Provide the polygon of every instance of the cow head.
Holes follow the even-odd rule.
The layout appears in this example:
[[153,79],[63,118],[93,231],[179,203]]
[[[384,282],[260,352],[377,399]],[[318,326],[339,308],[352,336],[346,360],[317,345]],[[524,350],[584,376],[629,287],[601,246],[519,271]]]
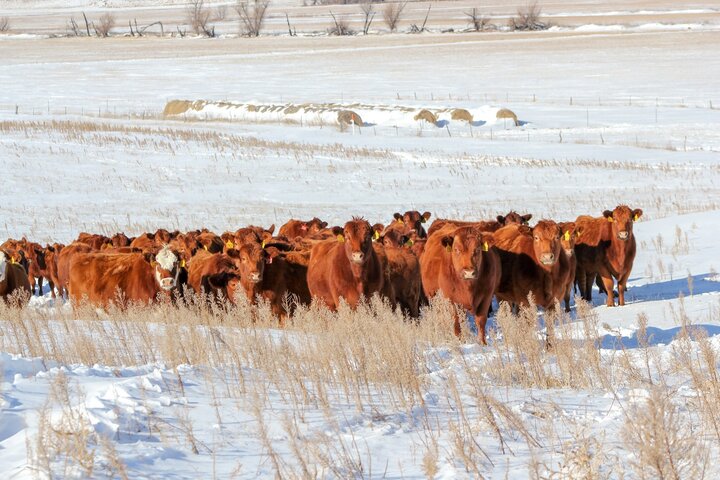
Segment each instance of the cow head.
[[165,244],[169,243],[172,239],[170,232],[165,229],[161,229],[163,228],[157,230],[154,234],[154,239],[157,243],[161,244]]
[[483,252],[487,252],[496,243],[492,233],[483,232],[472,226],[456,228],[452,233],[441,238],[441,243],[445,247],[447,255],[451,255],[453,270],[460,279],[468,281],[476,280],[482,267],[482,256]]
[[230,302],[234,304],[236,292],[241,289],[241,284],[240,277],[237,273],[225,271],[208,277],[208,284],[214,289],[221,291]]
[[498,215],[496,218],[499,223],[504,226],[505,225],[517,224],[522,225],[528,225],[529,220],[532,218],[532,214],[521,215],[514,211],[510,211],[506,216]]
[[301,228],[303,232],[304,236],[316,234],[327,227],[328,223],[323,221],[316,217],[315,216],[312,220],[302,223]]
[[352,270],[356,273],[356,268],[365,264],[371,256],[372,248],[372,240],[374,235],[374,231],[370,224],[365,219],[353,216],[353,220],[347,222],[343,228],[337,227],[333,227],[333,233],[336,235],[337,241],[341,243],[351,266],[356,267]]
[[561,246],[565,253],[568,258],[572,257],[574,254],[574,247],[577,239],[579,235],[579,230],[574,222],[565,222],[558,224],[562,232],[561,241]]
[[258,284],[263,278],[265,266],[269,259],[268,255],[264,248],[259,244],[251,242],[239,246],[235,249],[228,250],[227,255],[231,257],[236,266],[242,280],[248,285]]
[[632,237],[633,233],[633,223],[639,219],[644,212],[640,209],[631,210],[627,205],[619,205],[612,211],[607,210],[603,212],[603,216],[610,222],[613,236],[614,237],[622,241],[626,241]]
[[414,230],[420,238],[425,238],[427,235],[423,225],[431,217],[431,213],[427,211],[421,214],[419,211],[408,211],[403,214],[397,213],[393,215],[396,223],[405,225],[407,230],[402,233],[409,233],[410,230]]
[[538,263],[543,269],[550,270],[559,259],[561,251],[561,238],[563,234],[560,227],[554,221],[548,220],[542,220],[533,227],[522,225],[518,227],[518,231],[524,235],[529,235],[532,239],[535,258]]
[[383,246],[388,247],[412,246],[413,241],[411,240],[411,236],[416,236],[410,233],[414,234],[414,230],[407,234],[398,229],[388,228],[381,234],[379,240],[382,240]]
[[155,279],[162,290],[169,291],[176,287],[178,283],[178,278],[182,267],[184,263],[179,257],[178,253],[172,250],[168,245],[164,245],[156,255],[153,262]]
[[124,247],[129,246],[131,242],[129,238],[123,233],[121,232],[122,233],[117,233],[111,237],[111,243],[113,247]]

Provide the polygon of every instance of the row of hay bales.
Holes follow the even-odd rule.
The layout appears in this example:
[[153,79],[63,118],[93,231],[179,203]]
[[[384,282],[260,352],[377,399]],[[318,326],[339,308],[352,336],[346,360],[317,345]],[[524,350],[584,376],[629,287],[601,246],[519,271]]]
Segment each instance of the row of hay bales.
[[[428,109],[420,109],[402,106],[386,105],[376,105],[356,103],[348,104],[325,103],[281,104],[266,104],[178,100],[171,100],[166,104],[163,114],[166,118],[178,117],[200,119],[256,119],[263,117],[272,120],[301,122],[313,117],[338,124],[364,126],[362,115],[385,117],[396,124],[407,123],[411,114],[414,121],[440,126],[440,119],[449,117],[452,121],[472,124],[475,120],[471,111],[462,108]],[[516,127],[520,123],[515,113],[504,107],[495,112],[496,119],[511,119]]]

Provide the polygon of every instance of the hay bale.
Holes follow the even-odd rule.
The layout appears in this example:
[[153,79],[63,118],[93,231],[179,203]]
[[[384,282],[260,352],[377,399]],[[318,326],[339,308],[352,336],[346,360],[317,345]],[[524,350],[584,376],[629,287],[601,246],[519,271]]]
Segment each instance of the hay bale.
[[496,118],[499,119],[503,119],[508,118],[513,120],[515,125],[515,126],[519,126],[519,123],[516,114],[510,110],[505,108],[503,108],[497,111]]
[[171,116],[180,115],[186,112],[191,108],[192,102],[185,100],[172,100],[168,101],[163,111],[163,117]]
[[290,105],[284,109],[283,112],[285,114],[292,114],[297,113],[300,109],[300,107],[295,105]]
[[257,112],[258,110],[257,106],[256,106],[252,104],[247,104],[246,106],[246,110],[249,112]]
[[451,117],[452,121],[465,121],[469,123],[473,123],[473,118],[472,114],[468,111],[464,109],[458,109],[460,108],[452,110]]
[[433,125],[436,125],[438,120],[434,114],[425,108],[418,113],[414,116],[414,120],[419,121],[423,120]]
[[358,126],[363,126],[364,124],[360,116],[356,113],[350,110],[342,110],[338,112],[337,120],[341,124],[350,124],[352,123]]

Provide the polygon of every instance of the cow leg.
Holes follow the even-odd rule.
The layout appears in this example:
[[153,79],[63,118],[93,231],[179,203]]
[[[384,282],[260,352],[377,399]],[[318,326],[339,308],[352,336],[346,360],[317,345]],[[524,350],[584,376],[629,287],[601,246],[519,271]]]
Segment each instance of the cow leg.
[[612,276],[606,276],[602,275],[602,280],[604,287],[607,293],[607,297],[606,304],[609,308],[615,306],[613,293],[613,289],[614,281]]
[[625,306],[625,292],[627,288],[626,285],[629,276],[629,272],[625,273],[627,274],[622,275],[620,279],[618,279],[618,302],[620,306]]
[[591,274],[585,271],[584,282],[584,287],[585,291],[584,298],[587,302],[592,302],[592,289],[593,281],[595,277],[595,273]]
[[44,278],[41,276],[37,278],[38,286],[38,296],[42,296],[43,294],[43,284]]
[[572,284],[570,284],[567,288],[564,297],[565,308],[565,312],[569,312],[571,311],[570,306],[570,301],[572,288]]
[[453,314],[454,323],[453,328],[454,326],[454,332],[455,336],[459,339],[461,338],[461,327],[460,320],[459,316],[456,311]]
[[475,317],[475,322],[477,329],[477,333],[479,342],[483,345],[487,345],[486,336],[487,313],[491,306],[492,296],[489,298],[482,301],[476,310]]
[[51,296],[54,300],[56,297],[54,282],[52,280],[48,280],[48,284],[50,289]]

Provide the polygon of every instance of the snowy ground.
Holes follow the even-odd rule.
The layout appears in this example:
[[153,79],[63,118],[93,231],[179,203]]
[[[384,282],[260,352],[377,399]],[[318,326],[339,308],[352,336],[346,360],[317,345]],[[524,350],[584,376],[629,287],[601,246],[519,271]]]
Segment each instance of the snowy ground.
[[[573,380],[556,384],[501,380],[494,372],[497,349],[443,341],[413,345],[420,393],[400,402],[395,387],[375,378],[359,399],[348,398],[341,383],[313,383],[312,362],[295,360],[294,342],[312,344],[316,334],[250,328],[258,343],[305,368],[308,399],[294,400],[304,389],[283,384],[282,368],[212,360],[184,364],[168,357],[169,346],[157,340],[157,351],[138,350],[139,361],[122,361],[98,348],[124,326],[110,321],[67,322],[68,311],[47,297],[33,299],[26,322],[6,311],[0,322],[0,463],[11,478],[90,476],[73,462],[63,441],[79,438],[94,476],[142,478],[356,477],[424,478],[434,462],[436,478],[526,478],[538,471],[576,479],[597,460],[608,477],[633,477],[637,453],[620,433],[657,384],[666,385],[686,422],[704,429],[693,402],[703,397],[685,371],[674,369],[684,343],[673,340],[685,322],[703,326],[717,350],[720,330],[720,291],[717,237],[720,227],[720,58],[712,1],[676,6],[674,2],[617,2],[601,8],[593,1],[548,6],[552,18],[594,18],[539,34],[439,35],[383,35],[364,38],[262,38],[251,43],[243,39],[55,39],[2,36],[0,46],[0,164],[4,175],[0,198],[0,236],[69,241],[81,230],[134,234],[147,229],[208,227],[220,232],[246,224],[279,224],[289,217],[318,216],[337,224],[356,214],[387,223],[395,211],[413,208],[432,211],[435,217],[484,218],[513,209],[563,221],[625,203],[646,213],[635,227],[638,250],[625,308],[608,309],[598,297],[593,308],[602,363],[613,375],[610,385]],[[421,122],[363,118],[369,125],[353,131],[329,122],[290,123],[263,119],[166,119],[160,114],[169,99],[282,103],[329,102],[472,110],[513,109],[523,124],[518,128],[501,121],[435,127]],[[50,30],[49,21],[86,8],[114,7],[113,2],[42,2],[48,17],[33,20]],[[0,16],[26,17],[32,3],[16,0],[0,6]],[[21,336],[60,344],[46,347],[47,357],[34,357]],[[502,439],[483,413],[483,395],[493,398]],[[171,321],[155,319],[148,328],[159,337],[176,331]],[[227,343],[242,342],[249,331],[235,326],[221,331]],[[568,331],[579,342],[588,338],[575,311]],[[673,24],[660,28],[637,28],[653,19],[625,19],[627,12]],[[652,374],[638,380],[622,371],[644,368],[649,354]],[[718,439],[701,429],[710,457],[718,453]],[[650,348],[638,334],[638,317],[646,315]],[[563,366],[548,353],[543,364],[550,372]],[[443,8],[460,16],[463,5],[447,1]],[[675,26],[702,23],[702,28],[678,31]],[[23,334],[20,325],[39,326],[40,330]],[[65,452],[44,460],[40,452]],[[705,478],[720,474],[715,464]],[[594,461],[582,460],[585,447]]]

